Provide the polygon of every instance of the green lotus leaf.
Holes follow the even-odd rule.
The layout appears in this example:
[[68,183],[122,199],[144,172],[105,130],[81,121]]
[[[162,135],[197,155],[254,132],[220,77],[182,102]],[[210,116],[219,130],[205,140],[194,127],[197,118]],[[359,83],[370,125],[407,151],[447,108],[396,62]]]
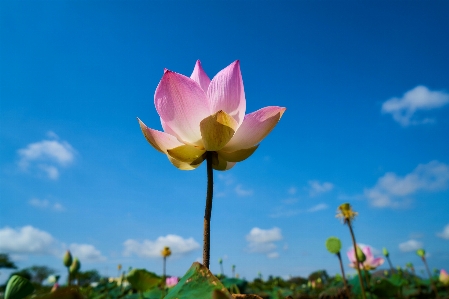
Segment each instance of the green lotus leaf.
[[33,286],[29,280],[18,275],[12,275],[7,284],[6,289],[4,296],[5,299],[21,299],[27,296],[33,292],[34,291],[34,287]]

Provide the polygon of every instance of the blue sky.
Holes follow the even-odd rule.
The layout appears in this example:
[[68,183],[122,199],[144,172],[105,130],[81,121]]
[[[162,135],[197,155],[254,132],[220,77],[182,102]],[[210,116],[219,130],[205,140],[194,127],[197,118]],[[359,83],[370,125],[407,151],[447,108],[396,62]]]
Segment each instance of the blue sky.
[[[97,269],[104,275],[117,275],[116,266],[144,268],[157,273],[162,272],[161,246],[170,245],[173,252],[167,263],[167,274],[180,276],[202,255],[201,248],[206,185],[206,170],[204,165],[193,171],[179,171],[146,142],[138,126],[137,116],[151,128],[162,129],[154,104],[153,94],[165,68],[190,76],[197,58],[211,77],[235,60],[240,60],[247,102],[247,113],[269,105],[286,106],[287,110],[279,123],[251,157],[227,172],[215,172],[215,196],[212,214],[211,271],[219,273],[218,259],[223,257],[225,273],[229,275],[233,263],[240,276],[253,279],[259,271],[265,276],[305,276],[319,268],[334,274],[340,270],[336,258],[326,251],[324,244],[329,235],[341,238],[345,250],[351,245],[348,229],[334,217],[339,203],[350,202],[359,214],[354,229],[359,242],[374,247],[376,254],[387,246],[394,266],[413,262],[419,271],[424,267],[414,251],[421,246],[427,250],[430,268],[449,268],[449,141],[449,41],[447,37],[449,5],[448,1],[294,1],[288,2],[218,1],[214,2],[160,1],[1,1],[0,6],[0,114],[0,151],[0,252],[8,252],[21,268],[33,265],[47,265],[65,274],[60,256],[68,248],[81,259],[82,270]],[[9,271],[1,271],[0,280],[6,279]]]

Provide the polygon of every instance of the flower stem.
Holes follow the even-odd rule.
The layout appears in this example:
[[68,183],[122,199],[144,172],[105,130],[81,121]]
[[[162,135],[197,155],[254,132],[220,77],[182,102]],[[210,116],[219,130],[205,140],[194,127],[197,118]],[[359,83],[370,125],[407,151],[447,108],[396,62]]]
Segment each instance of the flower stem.
[[345,289],[347,293],[348,298],[350,298],[350,292],[347,283],[345,275],[344,268],[342,261],[341,255],[340,252],[336,252],[338,253],[336,254],[339,260],[340,264],[341,271]]
[[212,152],[206,152],[207,168],[207,186],[206,203],[204,221],[203,245],[203,265],[209,269],[210,259],[210,224],[212,207],[213,189],[213,180],[212,157]]
[[393,267],[390,259],[389,256],[386,256],[388,262],[390,267],[390,272],[391,270],[390,276],[394,274],[394,269]]
[[439,298],[438,292],[433,281],[431,273],[429,269],[428,265],[424,256],[422,256],[422,259],[424,263],[429,276],[430,283],[432,288],[435,293],[436,298]]
[[359,283],[362,291],[362,295],[363,299],[366,299],[366,296],[363,282],[360,269],[360,264],[357,253],[357,247],[355,238],[351,224],[351,222],[349,219],[347,222],[349,228],[353,243],[354,250],[354,254],[356,259],[356,266],[358,274],[359,279]]

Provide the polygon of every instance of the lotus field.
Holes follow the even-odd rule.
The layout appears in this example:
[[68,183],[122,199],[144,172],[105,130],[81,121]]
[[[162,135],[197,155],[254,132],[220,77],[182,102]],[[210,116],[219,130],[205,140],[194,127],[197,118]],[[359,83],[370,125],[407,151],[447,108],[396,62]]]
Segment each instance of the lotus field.
[[[323,241],[323,246],[333,255],[342,272],[331,278],[325,270],[317,270],[306,277],[292,277],[288,279],[262,275],[250,282],[241,278],[235,272],[237,265],[232,265],[232,276],[224,275],[222,258],[218,262],[221,270],[221,274],[210,273],[210,226],[212,215],[214,171],[227,171],[248,158],[258,149],[260,143],[276,127],[287,108],[276,106],[269,106],[247,114],[245,94],[239,61],[233,62],[210,79],[203,69],[201,63],[197,61],[190,78],[166,69],[155,91],[154,102],[163,130],[159,131],[149,128],[138,118],[140,128],[145,138],[154,149],[165,155],[169,162],[180,170],[194,170],[205,161],[207,179],[203,234],[203,263],[194,262],[182,277],[174,277],[166,273],[166,264],[170,262],[171,249],[167,246],[161,251],[161,269],[130,269],[122,272],[122,266],[118,265],[118,277],[101,277],[97,271],[82,272],[82,261],[67,251],[61,262],[67,269],[67,281],[60,281],[60,275],[51,275],[43,286],[42,269],[26,269],[13,273],[2,290],[4,299],[39,298],[128,298],[166,299],[290,298],[449,298],[449,276],[444,269],[429,270],[424,249],[418,249],[415,259],[403,267],[394,267],[394,258],[385,247],[382,256],[374,256],[371,247],[358,244],[352,225],[359,215],[348,202],[336,207],[336,218],[328,221],[341,222],[341,234],[348,234],[353,242],[344,246],[352,248],[347,252],[342,252],[342,241],[334,235]],[[14,268],[14,264],[8,260],[8,255],[2,254],[2,268]],[[415,273],[414,264],[424,265],[426,273]],[[348,275],[348,266],[356,271]],[[35,278],[40,272],[40,279]]]

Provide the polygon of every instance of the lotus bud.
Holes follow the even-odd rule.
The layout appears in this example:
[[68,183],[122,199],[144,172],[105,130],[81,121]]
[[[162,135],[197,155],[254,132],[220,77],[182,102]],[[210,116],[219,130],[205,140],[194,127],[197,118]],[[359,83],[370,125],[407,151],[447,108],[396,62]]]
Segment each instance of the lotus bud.
[[220,263],[218,264],[222,264],[223,262],[222,258],[219,258],[218,262]]
[[386,270],[384,270],[384,275],[387,276],[388,276],[388,271]]
[[389,255],[389,254],[388,250],[384,247],[382,251],[383,251],[383,255],[386,257],[390,256]]
[[119,272],[122,268],[122,265],[120,264],[118,264],[117,268]]
[[77,257],[75,257],[72,264],[69,269],[71,274],[75,274],[78,273],[79,270],[81,266],[80,262]]
[[72,261],[72,256],[69,250],[67,250],[63,258],[63,263],[66,267],[70,267],[71,266],[73,259]]
[[362,263],[366,261],[366,257],[362,250],[361,250],[359,246],[356,247],[356,252],[357,258],[360,263]]
[[416,252],[418,256],[422,257],[420,258],[425,258],[425,250],[423,249],[418,249]]
[[446,271],[442,269],[440,272],[440,274],[439,279],[442,284],[446,286],[449,286],[449,275]]
[[326,241],[326,247],[329,252],[333,254],[338,254],[340,251],[342,246],[341,243],[340,239],[336,237],[329,237]]
[[171,251],[169,247],[167,245],[161,252],[161,254],[164,258],[167,257],[171,255]]

